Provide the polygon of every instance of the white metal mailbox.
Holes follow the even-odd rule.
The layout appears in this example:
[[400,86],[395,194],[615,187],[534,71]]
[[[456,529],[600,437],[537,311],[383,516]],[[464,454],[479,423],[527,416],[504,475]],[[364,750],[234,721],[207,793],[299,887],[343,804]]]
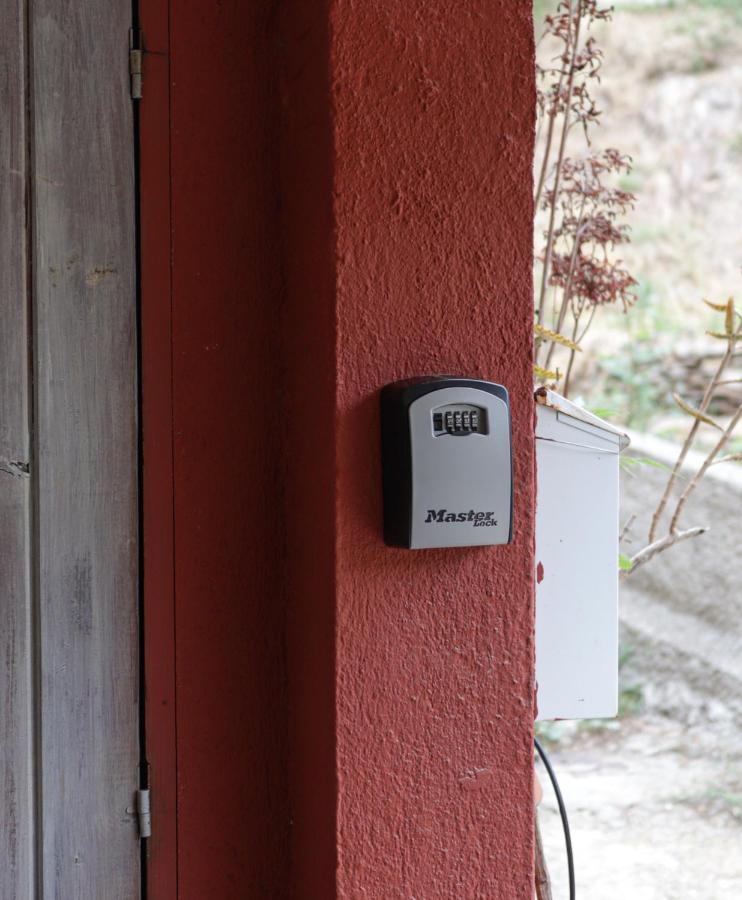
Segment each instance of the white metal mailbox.
[[606,422],[555,393],[544,389],[537,392],[536,450],[537,460],[536,571],[536,661],[538,716],[540,720],[612,717],[617,714],[618,688],[618,602],[619,452],[629,444],[628,437]]

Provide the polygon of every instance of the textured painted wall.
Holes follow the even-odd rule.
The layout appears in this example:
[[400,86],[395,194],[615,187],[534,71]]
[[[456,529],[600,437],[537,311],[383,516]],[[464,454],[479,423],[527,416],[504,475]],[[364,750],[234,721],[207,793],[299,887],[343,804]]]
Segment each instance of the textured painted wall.
[[[377,898],[531,900],[531,798],[533,490],[531,377],[531,149],[534,101],[530,0],[183,0],[144,0],[146,79],[141,111],[143,154],[143,295],[145,312],[157,297],[158,331],[143,317],[145,385],[165,384],[158,406],[174,451],[161,453],[172,468],[172,502],[146,500],[145,584],[151,587],[152,551],[173,542],[158,556],[163,593],[146,588],[145,603],[162,630],[145,632],[149,659],[169,653],[158,685],[176,712],[153,710],[155,666],[148,668],[149,743],[155,804],[171,791],[150,849],[150,886],[159,898]],[[440,371],[492,378],[508,386],[514,407],[515,541],[508,547],[414,552],[388,549],[382,544],[378,393],[384,382]],[[144,462],[145,497],[153,498],[152,454],[147,443]],[[156,393],[145,386],[145,410]],[[166,606],[170,578],[174,610]]]
[[[464,5],[441,0],[362,3],[337,2],[332,21],[337,277],[338,530],[337,535],[337,709],[339,893],[345,897],[531,898],[532,814],[531,800],[533,493],[531,370],[531,147],[533,123],[531,4],[526,0],[471,0]],[[512,547],[412,552],[385,548],[380,539],[381,493],[376,452],[378,390],[385,382],[414,375],[445,372],[489,378],[507,385],[512,397],[515,455],[515,539]]]
[[[532,674],[533,484],[531,370],[531,151],[534,110],[531,8],[530,0],[421,0],[327,3],[328,25],[318,22],[320,5],[296,0],[286,15],[284,206],[288,300],[286,326],[289,397],[311,397],[316,410],[297,408],[286,498],[297,516],[289,526],[294,890],[298,896],[361,898],[530,898],[532,894]],[[441,371],[490,378],[508,386],[514,407],[515,541],[508,547],[416,552],[387,549],[381,539],[378,391],[388,380]],[[334,404],[325,394],[334,381]]]

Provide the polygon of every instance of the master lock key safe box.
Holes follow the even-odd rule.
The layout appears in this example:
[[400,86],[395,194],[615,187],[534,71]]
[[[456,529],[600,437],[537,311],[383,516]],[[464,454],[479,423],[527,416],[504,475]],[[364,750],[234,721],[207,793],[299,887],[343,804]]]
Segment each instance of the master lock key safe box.
[[382,460],[384,499],[384,538],[387,545],[414,549],[505,544],[510,542],[512,531],[512,482],[510,410],[507,390],[501,385],[486,381],[452,376],[433,376],[399,381],[386,386],[381,391]]

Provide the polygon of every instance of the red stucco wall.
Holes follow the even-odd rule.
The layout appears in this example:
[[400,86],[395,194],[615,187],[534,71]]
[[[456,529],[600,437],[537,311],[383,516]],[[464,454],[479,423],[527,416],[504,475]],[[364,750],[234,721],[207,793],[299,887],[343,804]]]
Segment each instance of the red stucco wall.
[[[533,675],[532,668],[533,478],[531,377],[531,149],[534,101],[530,0],[188,0],[141,0],[145,55],[144,97],[140,104],[142,263],[144,621],[147,753],[153,793],[155,834],[148,844],[147,883],[157,900],[266,897],[531,900]],[[507,547],[415,552],[388,549],[382,544],[378,393],[384,383],[407,376],[443,372],[485,377],[505,383],[511,393],[514,433],[515,541]]]
[[[294,886],[299,896],[326,897],[366,897],[531,898],[533,670],[532,666],[533,480],[531,373],[531,150],[534,102],[530,0],[474,0],[462,5],[440,0],[329,3],[327,25],[317,21],[317,4],[294,2],[286,26],[284,193],[289,395],[317,405],[296,412],[287,498],[296,517],[289,537],[291,642],[289,646],[294,809]],[[415,552],[388,549],[382,544],[377,392],[386,381],[440,371],[491,378],[508,386],[513,404],[516,539],[509,547]]]

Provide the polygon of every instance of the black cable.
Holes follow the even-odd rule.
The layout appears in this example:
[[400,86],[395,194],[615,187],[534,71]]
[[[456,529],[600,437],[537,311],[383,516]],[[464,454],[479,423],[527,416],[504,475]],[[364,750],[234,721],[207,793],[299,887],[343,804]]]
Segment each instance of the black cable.
[[570,900],[575,900],[575,876],[573,852],[568,818],[566,808],[555,773],[547,756],[538,739],[534,738],[534,744],[548,774],[556,797],[564,833],[568,867],[569,885],[569,894]]

